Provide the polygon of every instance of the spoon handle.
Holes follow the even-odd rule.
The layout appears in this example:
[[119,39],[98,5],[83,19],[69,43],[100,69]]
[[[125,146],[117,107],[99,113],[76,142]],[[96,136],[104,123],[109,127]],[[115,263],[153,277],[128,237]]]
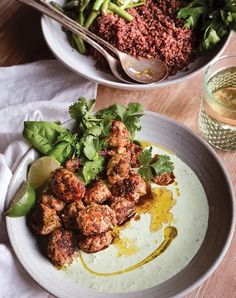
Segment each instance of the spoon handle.
[[[59,22],[65,27],[70,30],[74,33],[79,35],[78,31],[79,32],[91,38],[95,41],[104,46],[110,50],[119,57],[119,50],[118,50],[113,46],[109,43],[90,31],[82,26],[78,23],[71,19],[44,0],[19,0],[20,2],[24,2],[24,3],[35,7],[35,9],[37,4],[37,9],[40,9],[44,14],[49,16],[49,17],[53,18]],[[88,41],[84,39],[81,34],[82,38],[89,43]],[[77,30],[76,32],[71,30]]]
[[[90,31],[86,30],[83,30],[87,33],[86,34],[78,29],[78,24],[67,17],[63,14],[53,8],[47,3],[45,1],[39,0],[18,0],[18,1],[26,4],[36,9],[55,20],[61,24],[66,28],[72,32],[79,36],[97,50],[105,57],[109,65],[114,76],[120,80],[124,82],[129,84],[133,83],[124,72],[119,61],[109,54],[100,44],[96,43],[93,39],[86,35]],[[71,24],[71,23],[75,23],[76,24]],[[108,43],[109,47],[111,46]],[[81,27],[84,29],[82,26]]]

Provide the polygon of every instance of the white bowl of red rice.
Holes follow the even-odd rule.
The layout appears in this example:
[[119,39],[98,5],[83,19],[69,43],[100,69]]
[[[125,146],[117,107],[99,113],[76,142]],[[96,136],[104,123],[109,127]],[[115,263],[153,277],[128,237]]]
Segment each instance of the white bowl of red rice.
[[[153,84],[127,84],[120,81],[111,74],[105,60],[101,55],[90,47],[86,55],[82,55],[70,45],[66,34],[62,29],[60,24],[53,20],[45,16],[42,17],[42,29],[46,42],[57,59],[61,61],[64,65],[80,75],[90,80],[106,86],[122,89],[137,90],[145,90],[165,87],[191,78],[210,64],[212,60],[221,55],[230,40],[231,33],[213,50],[203,54],[198,54],[194,53],[197,46],[197,37],[193,30],[184,27],[180,20],[175,17],[175,12],[178,5],[179,1],[163,0],[158,1],[152,0],[147,0],[146,5],[128,10],[134,17],[133,22],[128,22],[121,18],[115,14],[100,15],[95,21],[91,29],[96,34],[110,42],[120,50],[137,57],[155,57],[165,61],[168,67],[169,73],[168,77],[164,80]],[[57,0],[57,3],[64,4],[64,0]]]

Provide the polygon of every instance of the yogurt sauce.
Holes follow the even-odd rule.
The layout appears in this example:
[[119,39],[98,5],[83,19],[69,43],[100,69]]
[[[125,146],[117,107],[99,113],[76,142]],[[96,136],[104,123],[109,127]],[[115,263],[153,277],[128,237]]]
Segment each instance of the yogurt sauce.
[[[207,229],[208,219],[208,206],[206,194],[198,178],[190,168],[173,153],[162,147],[152,145],[153,149],[153,154],[165,154],[170,156],[175,168],[174,173],[176,177],[176,182],[169,186],[163,187],[152,184],[153,200],[148,200],[136,208],[136,216],[130,220],[127,224],[122,227],[115,229],[114,233],[116,237],[114,243],[108,248],[95,254],[88,254],[81,252],[77,260],[70,265],[65,272],[66,276],[79,283],[81,286],[104,292],[127,292],[141,290],[157,285],[165,281],[183,269],[197,252],[202,244]],[[142,142],[143,147],[150,145],[147,142]]]

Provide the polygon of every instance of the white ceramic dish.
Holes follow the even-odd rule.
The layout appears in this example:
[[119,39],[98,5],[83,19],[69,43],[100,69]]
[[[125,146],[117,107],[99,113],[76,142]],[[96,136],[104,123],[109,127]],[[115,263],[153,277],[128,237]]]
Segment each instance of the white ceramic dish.
[[[193,170],[200,180],[203,187],[206,193],[209,207],[209,213],[208,226],[205,238],[199,250],[187,266],[171,278],[160,284],[145,290],[126,293],[118,293],[112,294],[100,292],[83,287],[78,283],[66,277],[63,271],[56,270],[40,252],[37,246],[36,238],[30,233],[24,218],[6,218],[7,228],[11,243],[16,255],[24,268],[38,284],[49,292],[58,297],[76,297],[85,298],[89,297],[100,298],[130,298],[143,297],[148,298],[182,296],[198,286],[215,270],[225,254],[228,248],[233,235],[234,219],[234,200],[232,187],[228,176],[223,167],[221,162],[211,147],[204,141],[185,127],[170,119],[154,113],[146,112],[142,120],[142,130],[138,137],[140,139],[145,139],[153,143],[159,144],[171,150]],[[9,188],[7,196],[7,205],[21,183],[26,177],[28,166],[39,156],[35,150],[30,149],[23,158],[12,179]],[[73,123],[68,121],[67,126],[70,127]],[[152,128],[158,126],[158,130]]]
[[[186,71],[181,71],[165,80],[159,83],[142,85],[143,84],[126,84],[119,81],[110,74],[99,70],[95,68],[95,61],[89,56],[85,56],[80,54],[69,45],[66,35],[61,29],[61,25],[46,16],[43,16],[41,21],[43,34],[48,45],[56,57],[67,67],[73,71],[92,81],[94,81],[107,86],[121,89],[134,90],[145,90],[168,86],[169,85],[180,82],[191,77],[196,74],[210,63],[215,58],[221,55],[228,43],[230,38],[230,35],[213,51],[205,55],[198,57],[194,62],[189,65],[189,69]],[[65,1],[62,0],[57,0],[55,1],[61,4]]]

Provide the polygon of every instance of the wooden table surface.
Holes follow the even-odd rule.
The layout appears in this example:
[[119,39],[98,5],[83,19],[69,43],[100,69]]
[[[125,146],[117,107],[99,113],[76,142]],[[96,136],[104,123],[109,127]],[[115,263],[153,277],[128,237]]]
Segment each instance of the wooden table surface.
[[[127,103],[130,101],[134,101],[142,103],[146,109],[164,114],[183,123],[198,133],[198,115],[200,100],[203,90],[203,73],[200,73],[192,79],[170,87],[149,91],[126,91],[114,89],[102,86],[98,86],[97,106],[99,108],[110,105],[114,102]],[[53,58],[43,38],[40,26],[40,15],[32,9],[22,5],[13,0],[0,0],[0,66],[7,66],[29,62],[41,59]],[[236,234],[231,244],[230,248],[222,262],[216,271],[198,288],[185,297],[227,298],[236,297]],[[230,175],[235,188],[236,188],[236,153],[226,153],[218,152]],[[235,34],[225,52],[227,54],[236,54],[236,36]]]

